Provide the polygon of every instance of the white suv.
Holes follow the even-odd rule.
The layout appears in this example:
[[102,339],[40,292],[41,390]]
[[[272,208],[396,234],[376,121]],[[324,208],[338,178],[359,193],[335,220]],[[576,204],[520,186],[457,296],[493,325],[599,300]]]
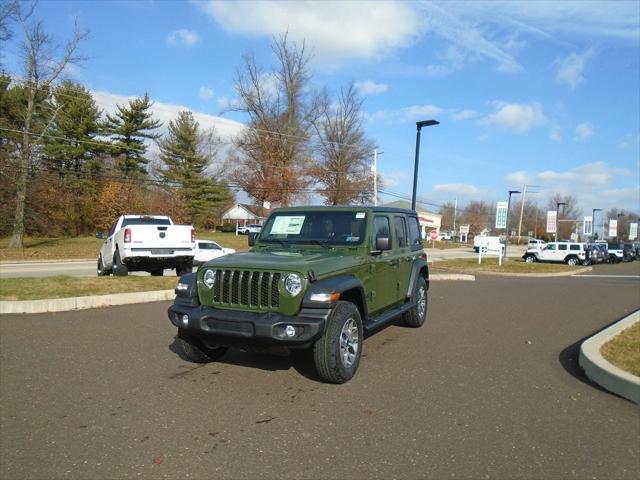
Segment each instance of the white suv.
[[527,263],[540,262],[552,262],[565,263],[572,266],[584,264],[587,259],[588,244],[583,243],[563,242],[550,242],[543,247],[528,249],[522,257]]

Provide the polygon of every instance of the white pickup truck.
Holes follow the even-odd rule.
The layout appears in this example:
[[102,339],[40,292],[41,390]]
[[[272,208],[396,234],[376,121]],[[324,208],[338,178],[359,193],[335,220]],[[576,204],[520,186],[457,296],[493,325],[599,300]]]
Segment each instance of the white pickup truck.
[[175,269],[178,276],[192,272],[195,250],[195,229],[190,225],[174,225],[171,219],[167,216],[135,215],[122,215],[112,224],[106,239],[100,249],[97,265],[97,276],[103,276],[112,273],[117,276],[125,276],[130,271],[146,271],[155,276],[162,276],[165,269]]

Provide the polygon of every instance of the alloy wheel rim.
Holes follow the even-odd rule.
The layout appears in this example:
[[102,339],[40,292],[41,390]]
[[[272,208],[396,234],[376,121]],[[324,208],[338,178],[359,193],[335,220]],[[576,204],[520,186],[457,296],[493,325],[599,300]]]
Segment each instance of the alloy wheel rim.
[[359,348],[359,333],[357,324],[353,318],[349,318],[343,326],[340,336],[340,356],[343,366],[349,368],[353,366],[357,357]]
[[422,319],[424,315],[426,310],[426,294],[425,290],[423,286],[421,286],[418,291],[417,308],[418,317]]

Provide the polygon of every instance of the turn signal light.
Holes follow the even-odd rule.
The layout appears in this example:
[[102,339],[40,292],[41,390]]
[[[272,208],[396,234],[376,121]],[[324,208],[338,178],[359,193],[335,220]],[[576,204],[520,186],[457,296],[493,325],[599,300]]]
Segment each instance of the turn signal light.
[[126,228],[124,232],[124,242],[127,243],[131,243],[131,230],[132,229]]

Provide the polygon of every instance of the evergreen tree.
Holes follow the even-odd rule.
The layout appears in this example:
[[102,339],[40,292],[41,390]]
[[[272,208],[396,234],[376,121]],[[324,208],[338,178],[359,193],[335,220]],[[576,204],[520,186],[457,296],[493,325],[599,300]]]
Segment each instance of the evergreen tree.
[[81,85],[70,81],[66,81],[54,89],[51,103],[55,113],[46,141],[44,150],[45,162],[51,169],[59,171],[72,170],[76,172],[95,171],[100,170],[100,155],[107,152],[109,144],[97,138],[103,131],[100,121],[101,112],[98,108],[90,92]]
[[107,115],[107,131],[112,135],[114,143],[114,154],[120,156],[123,160],[120,166],[125,176],[134,176],[141,173],[146,174],[146,165],[150,162],[145,156],[147,147],[143,140],[148,139],[156,140],[160,136],[151,132],[163,124],[159,121],[153,119],[150,110],[153,104],[146,92],[144,96],[129,101],[127,106],[118,105],[115,115]]
[[165,137],[159,142],[160,152],[160,158],[164,165],[160,170],[160,174],[166,181],[178,184],[180,196],[188,212],[192,223],[200,225],[205,222],[207,217],[229,198],[229,192],[227,186],[215,181],[206,173],[206,168],[210,165],[213,154],[205,152],[209,143],[213,141],[212,135],[201,132],[198,124],[190,111],[181,111],[175,120],[169,122],[168,131]]

